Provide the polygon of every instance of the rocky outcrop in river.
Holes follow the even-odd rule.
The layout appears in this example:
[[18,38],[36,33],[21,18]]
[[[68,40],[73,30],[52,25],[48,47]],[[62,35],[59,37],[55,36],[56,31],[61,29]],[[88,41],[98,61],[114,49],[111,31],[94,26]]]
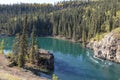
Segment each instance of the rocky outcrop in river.
[[54,70],[54,55],[48,51],[47,51],[43,49],[39,49],[39,52],[37,65],[45,69],[52,70]]
[[86,46],[89,48],[94,50],[94,56],[97,57],[104,59],[105,59],[119,63],[120,63],[120,28],[119,28],[117,29],[116,29],[111,32],[105,36],[102,40],[98,41],[92,41]]

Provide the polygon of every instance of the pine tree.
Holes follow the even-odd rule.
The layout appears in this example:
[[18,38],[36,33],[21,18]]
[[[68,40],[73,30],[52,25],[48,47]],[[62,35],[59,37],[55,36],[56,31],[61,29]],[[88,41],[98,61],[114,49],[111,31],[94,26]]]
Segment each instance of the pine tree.
[[12,49],[13,54],[12,59],[16,62],[18,62],[18,56],[20,49],[20,35],[18,34],[16,34],[16,39],[15,37],[14,43]]

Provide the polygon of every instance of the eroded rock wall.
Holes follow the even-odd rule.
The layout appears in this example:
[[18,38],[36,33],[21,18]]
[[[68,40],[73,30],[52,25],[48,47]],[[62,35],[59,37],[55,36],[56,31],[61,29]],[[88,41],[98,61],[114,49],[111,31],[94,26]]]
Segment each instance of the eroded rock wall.
[[106,59],[116,62],[120,63],[120,28],[119,30],[113,31],[105,36],[102,40],[98,41],[92,41],[86,46],[89,48],[94,50],[94,56],[104,59]]

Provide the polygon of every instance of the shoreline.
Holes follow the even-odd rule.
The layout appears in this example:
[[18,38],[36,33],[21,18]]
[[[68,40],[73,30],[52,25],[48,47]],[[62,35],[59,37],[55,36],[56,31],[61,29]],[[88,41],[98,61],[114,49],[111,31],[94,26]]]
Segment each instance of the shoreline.
[[[107,60],[117,64],[120,64],[120,62],[116,61],[103,57],[95,56],[95,52],[94,49],[92,49],[92,48],[87,46],[90,42],[86,43],[85,42],[85,46],[82,45],[82,46],[83,48],[88,49],[93,50],[94,54],[93,52],[94,55],[93,56],[102,60]],[[82,40],[81,42],[80,41],[76,41],[72,39],[67,39],[66,37],[62,36],[53,36],[49,38],[52,38],[62,40],[69,41],[75,43],[80,43],[82,44]],[[95,41],[94,40],[94,42],[95,42]]]
[[75,40],[71,38],[67,38],[63,36],[57,35],[59,36],[48,36],[48,38],[52,38],[62,40],[69,41],[75,43],[81,43],[83,42],[79,40],[75,41]]
[[25,80],[23,79],[27,80],[31,80],[29,79],[34,80],[49,80],[47,78],[38,76],[31,72],[31,71],[23,69],[24,68],[13,67],[9,67],[8,64],[10,63],[7,58],[6,58],[4,54],[0,54],[0,80],[2,79],[6,80],[10,80],[8,79],[12,80],[16,79],[14,80]]
[[[81,43],[82,44],[82,41],[76,41],[70,38],[67,38],[63,36],[57,35],[59,36],[44,36],[46,37],[56,39],[68,41],[75,43]],[[93,46],[89,47],[88,48],[88,44],[92,42],[88,42],[85,47],[82,45],[83,49],[84,48],[88,49],[93,50],[94,53],[93,53],[95,56],[95,52],[92,47]],[[107,59],[106,60],[116,63],[119,63],[120,65],[120,62],[117,62],[113,60]],[[96,57],[102,59],[103,60],[105,59],[101,57]],[[95,41],[94,40],[94,42],[95,42]]]

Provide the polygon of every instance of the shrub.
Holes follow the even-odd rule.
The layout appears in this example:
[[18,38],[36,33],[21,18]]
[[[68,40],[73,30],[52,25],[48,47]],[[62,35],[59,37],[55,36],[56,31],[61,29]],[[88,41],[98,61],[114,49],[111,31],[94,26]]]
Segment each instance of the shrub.
[[53,74],[52,76],[52,80],[59,80],[57,75]]

